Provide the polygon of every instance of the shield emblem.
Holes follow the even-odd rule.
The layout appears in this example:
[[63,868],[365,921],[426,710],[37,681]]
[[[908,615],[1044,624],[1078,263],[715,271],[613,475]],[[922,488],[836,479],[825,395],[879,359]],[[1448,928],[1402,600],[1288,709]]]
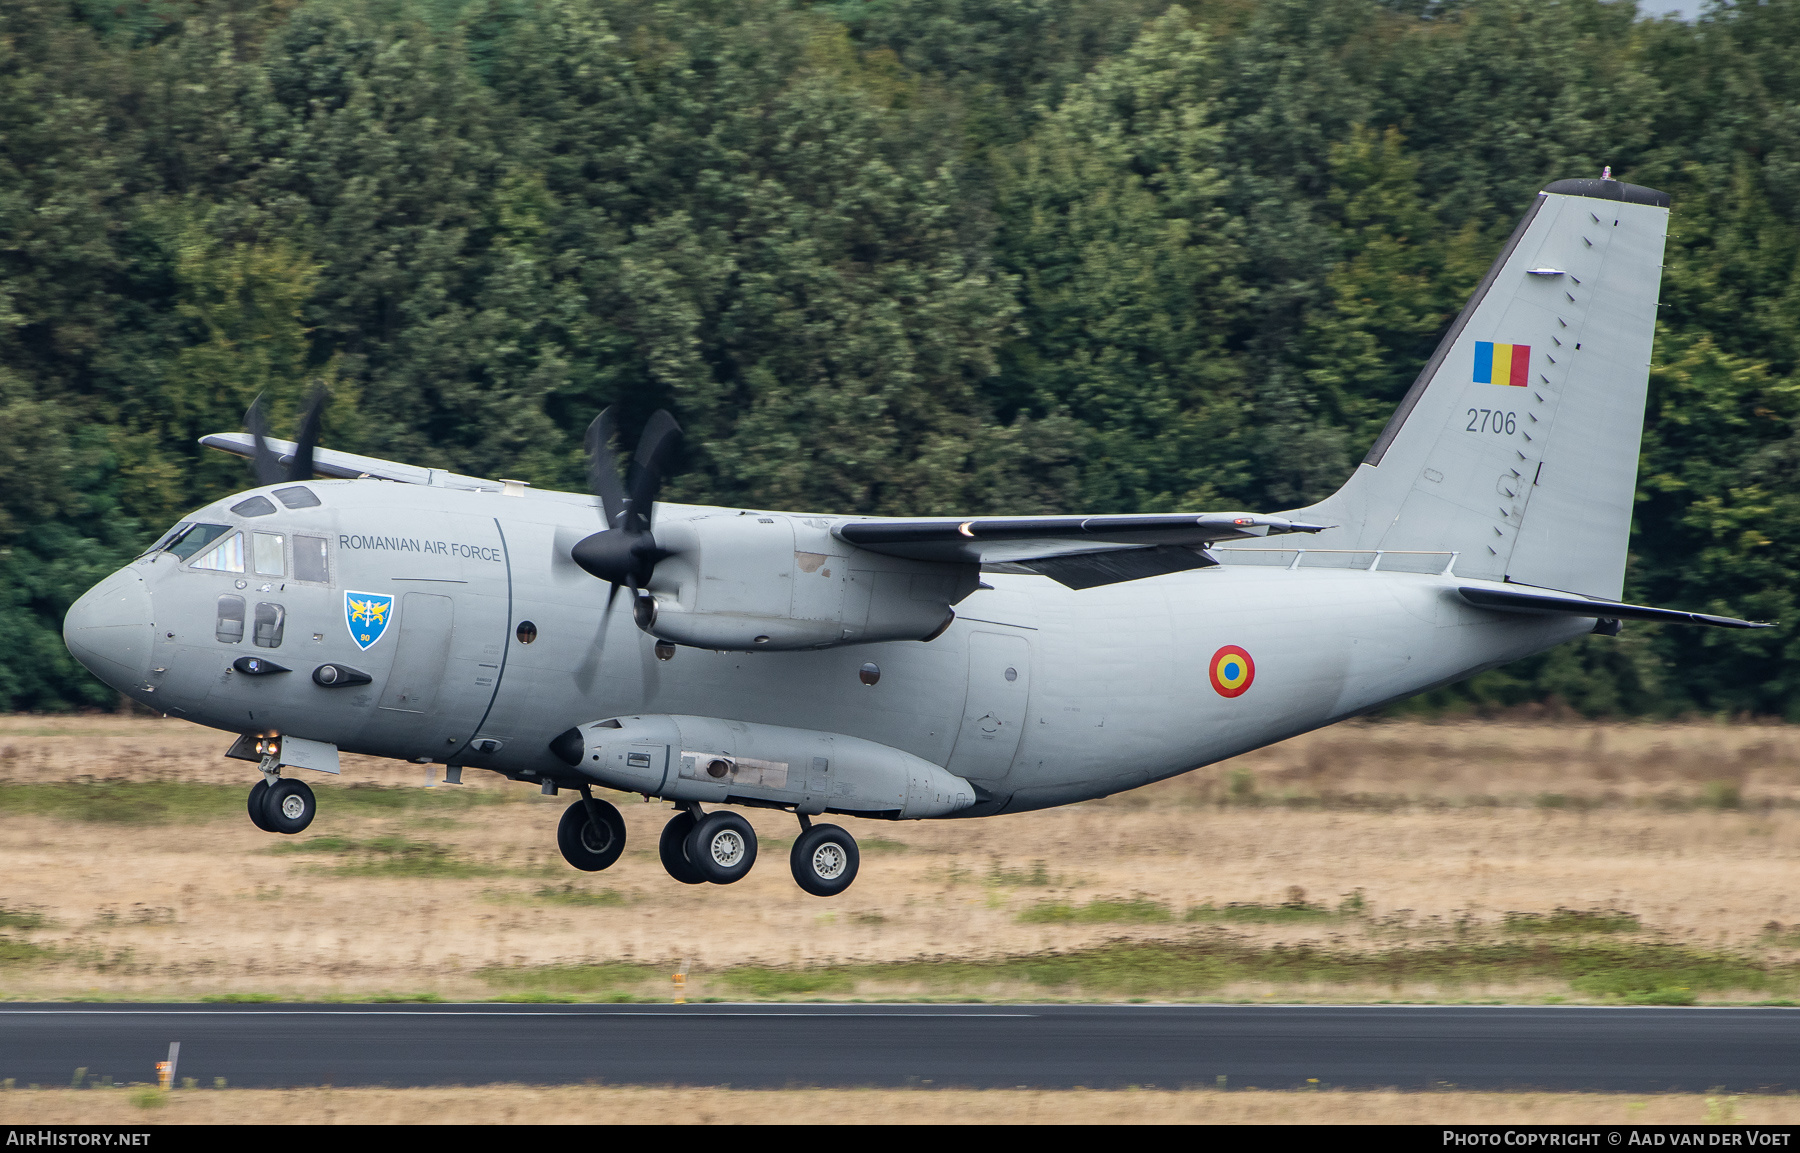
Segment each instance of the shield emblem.
[[389,594],[345,591],[345,618],[352,638],[361,650],[366,650],[379,640],[391,621],[394,598]]

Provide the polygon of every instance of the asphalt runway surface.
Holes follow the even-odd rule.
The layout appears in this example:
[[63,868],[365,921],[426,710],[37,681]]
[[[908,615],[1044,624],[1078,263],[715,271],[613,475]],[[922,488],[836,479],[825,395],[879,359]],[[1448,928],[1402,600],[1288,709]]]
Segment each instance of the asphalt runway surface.
[[1089,1088],[1206,1086],[1236,1088],[1352,1087],[1663,1091],[1792,1091],[1800,1088],[1800,1009],[1706,1008],[742,1004],[738,1005],[8,1005],[0,1006],[0,1074],[18,1084],[69,1085],[77,1067],[118,1082],[151,1081],[172,1040],[181,1042],[178,1073],[208,1087],[220,1076],[232,1087],[475,1085],[501,1082],[710,1085],[750,1088],[883,1086]]

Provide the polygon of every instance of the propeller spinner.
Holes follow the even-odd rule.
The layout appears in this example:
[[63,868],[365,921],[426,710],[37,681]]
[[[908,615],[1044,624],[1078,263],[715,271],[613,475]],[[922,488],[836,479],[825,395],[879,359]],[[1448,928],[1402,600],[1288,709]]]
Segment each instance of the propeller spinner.
[[680,446],[681,430],[669,412],[658,410],[647,423],[622,483],[613,446],[617,428],[614,407],[608,407],[590,424],[586,440],[590,465],[590,483],[600,502],[608,527],[579,541],[572,549],[571,558],[588,573],[611,584],[607,608],[622,585],[632,590],[634,618],[641,628],[649,625],[653,606],[643,588],[649,581],[657,563],[670,554],[657,545],[653,532],[653,507],[667,464]]

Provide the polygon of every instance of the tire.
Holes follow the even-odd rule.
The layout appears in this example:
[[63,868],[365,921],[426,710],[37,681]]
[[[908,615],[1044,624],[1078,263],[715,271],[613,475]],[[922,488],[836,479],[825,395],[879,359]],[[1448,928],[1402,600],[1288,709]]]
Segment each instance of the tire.
[[275,831],[267,821],[264,811],[270,786],[266,780],[259,780],[249,792],[247,807],[249,818],[258,829],[265,832]]
[[608,868],[618,860],[626,845],[626,829],[618,808],[600,799],[592,802],[601,822],[598,829],[589,814],[587,801],[578,800],[567,808],[560,821],[557,834],[558,847],[567,862],[579,870],[595,872]]
[[859,868],[859,850],[853,837],[841,827],[829,824],[818,824],[803,832],[796,840],[790,852],[790,866],[794,879],[803,890],[815,896],[826,897],[838,895],[847,889],[855,879]]
[[744,818],[733,812],[719,811],[706,815],[686,837],[685,848],[688,861],[707,881],[720,885],[735,883],[748,874],[756,860],[757,844],[754,830]]
[[683,884],[696,885],[705,883],[707,878],[690,864],[686,855],[685,843],[696,822],[691,812],[684,810],[677,813],[665,826],[659,838],[659,853],[663,866],[672,878]]
[[270,831],[291,835],[304,831],[311,823],[316,813],[316,802],[312,791],[304,782],[283,777],[270,787],[263,806],[263,816]]

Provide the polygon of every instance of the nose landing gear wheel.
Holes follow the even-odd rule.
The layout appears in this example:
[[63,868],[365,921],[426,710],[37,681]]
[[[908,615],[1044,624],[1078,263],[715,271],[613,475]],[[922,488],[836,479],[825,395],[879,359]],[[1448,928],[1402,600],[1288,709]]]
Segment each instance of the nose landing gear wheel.
[[688,860],[706,880],[716,884],[731,884],[746,876],[755,862],[757,847],[755,833],[747,821],[735,813],[721,811],[709,814],[699,821],[688,835],[685,846]]
[[[575,868],[590,872],[604,870],[616,862],[625,848],[626,830],[619,809],[605,801],[577,800],[565,811],[559,824],[557,836],[558,847],[567,862]],[[590,803],[600,819],[598,826],[588,813]]]
[[269,787],[262,813],[271,831],[286,834],[297,834],[308,827],[316,814],[316,802],[311,789],[301,781],[282,778]]
[[247,805],[248,815],[253,824],[259,829],[265,832],[274,832],[265,815],[265,807],[270,786],[266,780],[259,780],[249,792]]
[[691,812],[685,810],[678,812],[665,826],[659,838],[659,853],[663,866],[672,878],[684,884],[695,885],[705,883],[707,879],[697,868],[690,863],[686,854],[685,843],[697,822]]
[[812,825],[797,838],[790,852],[790,867],[795,880],[803,890],[813,895],[824,897],[834,896],[846,890],[855,879],[859,866],[859,852],[853,837],[841,827],[828,824]]

